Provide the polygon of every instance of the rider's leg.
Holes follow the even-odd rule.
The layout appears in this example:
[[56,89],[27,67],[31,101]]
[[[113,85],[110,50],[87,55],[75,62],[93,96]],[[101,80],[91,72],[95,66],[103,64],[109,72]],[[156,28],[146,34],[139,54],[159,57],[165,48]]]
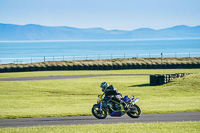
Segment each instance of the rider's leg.
[[129,109],[128,108],[128,107],[127,103],[120,99],[116,97],[115,97],[112,99],[118,102],[123,105],[125,110]]
[[128,108],[128,104],[122,100],[120,100],[120,102],[124,107],[125,110],[129,109]]

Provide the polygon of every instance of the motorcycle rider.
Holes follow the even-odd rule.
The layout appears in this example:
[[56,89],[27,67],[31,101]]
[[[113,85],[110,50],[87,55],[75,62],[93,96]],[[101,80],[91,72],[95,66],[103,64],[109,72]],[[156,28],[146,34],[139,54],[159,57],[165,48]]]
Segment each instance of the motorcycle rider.
[[125,110],[126,110],[128,109],[128,105],[121,99],[123,98],[121,93],[112,85],[108,86],[110,85],[106,82],[102,82],[100,86],[102,88],[102,92],[106,93],[105,94],[105,99],[104,97],[105,102],[109,103],[108,102],[112,99],[115,101],[116,101],[123,105]]

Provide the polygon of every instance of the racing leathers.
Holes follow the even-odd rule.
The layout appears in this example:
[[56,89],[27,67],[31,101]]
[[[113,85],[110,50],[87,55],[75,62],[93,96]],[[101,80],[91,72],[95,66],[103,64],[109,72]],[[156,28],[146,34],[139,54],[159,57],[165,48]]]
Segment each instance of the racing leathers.
[[120,103],[123,105],[125,110],[127,109],[127,104],[121,99],[123,98],[121,93],[112,85],[110,85],[105,91],[105,96],[104,101],[108,103],[111,99]]

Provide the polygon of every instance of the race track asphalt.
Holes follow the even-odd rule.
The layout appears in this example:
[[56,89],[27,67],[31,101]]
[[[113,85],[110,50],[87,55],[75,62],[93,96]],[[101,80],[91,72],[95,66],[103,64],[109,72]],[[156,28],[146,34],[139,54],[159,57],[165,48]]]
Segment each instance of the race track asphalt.
[[175,122],[180,121],[178,122],[189,121],[200,121],[200,112],[184,112],[182,113],[170,113],[150,114],[142,114],[141,117],[133,119],[125,115],[121,117],[111,117],[109,116],[105,119],[97,119],[93,116],[83,116],[63,117],[58,117],[38,118],[27,118],[9,119],[0,119],[0,128],[9,127],[18,127],[37,126],[56,125],[72,125],[91,124],[108,124],[127,123],[143,123],[162,122]]

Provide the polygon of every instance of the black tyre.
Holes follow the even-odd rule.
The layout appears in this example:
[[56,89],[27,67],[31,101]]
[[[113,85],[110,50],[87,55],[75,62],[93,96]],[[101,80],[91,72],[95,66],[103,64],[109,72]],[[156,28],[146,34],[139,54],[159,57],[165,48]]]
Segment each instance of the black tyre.
[[127,113],[128,116],[132,118],[139,118],[141,114],[141,110],[135,103],[134,105],[130,107],[130,109]]
[[100,106],[98,105],[94,105],[92,109],[92,113],[96,118],[101,119],[105,119],[107,117],[107,113],[106,109],[102,107],[100,111]]

